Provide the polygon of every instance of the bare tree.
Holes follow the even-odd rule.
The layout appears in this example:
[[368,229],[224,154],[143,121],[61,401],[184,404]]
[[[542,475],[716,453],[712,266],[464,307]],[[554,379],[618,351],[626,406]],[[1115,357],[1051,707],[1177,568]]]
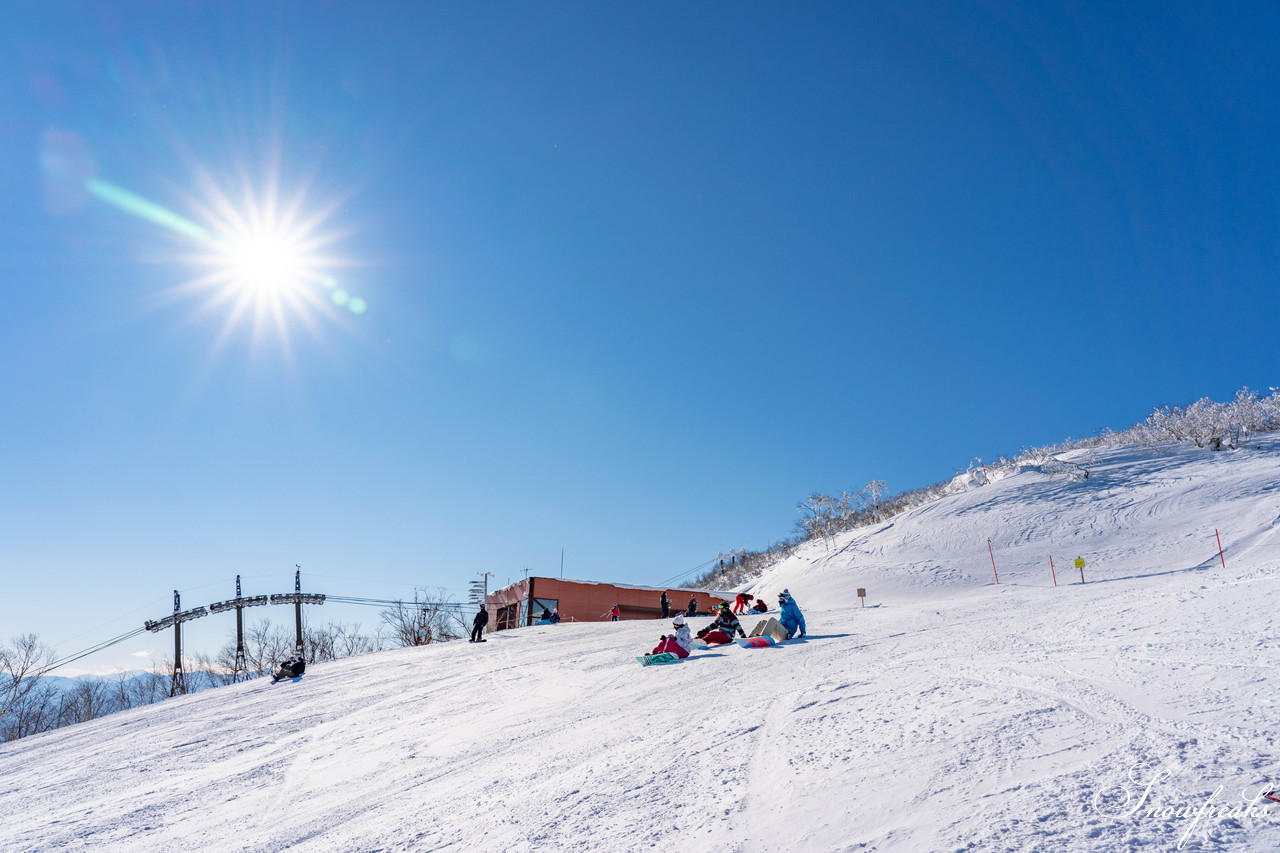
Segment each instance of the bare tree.
[[449,605],[444,590],[429,593],[424,590],[415,590],[414,600],[410,603],[398,600],[380,612],[380,618],[389,630],[391,642],[403,647],[428,644],[460,638],[466,634],[466,626],[459,618],[455,608]]
[[39,679],[50,667],[54,660],[54,651],[43,644],[34,633],[14,637],[6,643],[0,643],[0,719],[8,714],[15,704],[19,703],[40,683]]
[[78,679],[70,689],[64,692],[65,702],[59,725],[65,725],[89,721],[119,709],[114,706],[109,685],[99,678],[90,676]]
[[53,684],[42,681],[35,681],[22,695],[17,701],[10,705],[8,712],[0,716],[0,742],[14,740],[56,728],[60,725],[62,694]]

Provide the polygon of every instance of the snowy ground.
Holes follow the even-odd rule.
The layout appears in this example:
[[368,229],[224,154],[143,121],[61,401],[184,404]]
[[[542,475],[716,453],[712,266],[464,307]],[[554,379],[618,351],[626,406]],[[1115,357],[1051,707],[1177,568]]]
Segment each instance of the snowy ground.
[[[801,552],[753,587],[771,595],[788,586],[806,612],[810,637],[766,650],[716,649],[672,666],[640,668],[632,657],[652,645],[666,623],[566,625],[506,631],[480,647],[461,642],[315,665],[299,683],[251,683],[172,700],[0,747],[0,850],[397,851],[980,851],[1273,850],[1280,846],[1280,812],[1241,814],[1247,798],[1280,783],[1280,685],[1270,676],[1277,646],[1272,604],[1280,593],[1280,440],[1267,438],[1252,450],[1217,453],[1181,448],[1162,456],[1131,450],[1105,452],[1084,483],[1026,472]],[[1084,586],[1070,563],[1078,553],[1089,561]],[[1215,527],[1228,547],[1224,571],[1216,551]],[[1003,583],[992,584],[989,537]],[[1051,586],[1048,556],[1054,556],[1060,587]],[[859,609],[856,587],[868,588],[868,607]],[[1216,818],[1219,806],[1237,806],[1235,817]]]

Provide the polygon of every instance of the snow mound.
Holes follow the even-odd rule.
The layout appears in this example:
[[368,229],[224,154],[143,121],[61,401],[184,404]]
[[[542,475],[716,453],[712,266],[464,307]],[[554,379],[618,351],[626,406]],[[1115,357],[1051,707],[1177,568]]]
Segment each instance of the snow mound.
[[1213,452],[1188,446],[1164,446],[1157,451],[1125,447],[1076,452],[1075,456],[1091,455],[1089,478],[1079,480],[1029,469],[977,485],[875,525],[805,545],[748,587],[748,591],[774,602],[778,592],[787,587],[802,605],[857,606],[856,588],[866,588],[871,598],[933,597],[994,583],[997,571],[1002,585],[1050,586],[1081,579],[1072,564],[1076,556],[1086,559],[1086,580],[1101,581],[1219,565],[1217,540],[1220,535],[1228,558],[1280,555],[1280,537],[1275,536],[1280,519],[1280,436],[1265,436],[1245,450]]

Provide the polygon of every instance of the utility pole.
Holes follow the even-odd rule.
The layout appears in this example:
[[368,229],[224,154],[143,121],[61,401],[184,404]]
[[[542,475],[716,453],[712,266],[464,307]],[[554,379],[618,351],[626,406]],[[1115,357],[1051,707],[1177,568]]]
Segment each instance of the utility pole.
[[213,603],[209,607],[210,613],[217,613],[232,609],[236,610],[236,624],[237,642],[236,655],[233,673],[233,682],[237,682],[243,678],[247,678],[247,664],[245,658],[243,631],[243,608],[268,604],[269,600],[267,595],[254,596],[246,598],[242,596],[240,575],[236,575],[236,597],[231,600]]
[[487,600],[488,578],[494,576],[494,572],[479,572],[480,580],[474,580],[469,583],[470,590],[469,594],[472,602],[481,606],[485,605]]
[[172,670],[170,697],[186,693],[185,674],[182,657],[181,622],[209,615],[205,607],[199,607],[183,612],[181,610],[179,590],[174,590],[174,614],[157,621],[145,621],[144,628],[150,632],[157,632],[169,627],[174,627],[175,649],[173,671]]

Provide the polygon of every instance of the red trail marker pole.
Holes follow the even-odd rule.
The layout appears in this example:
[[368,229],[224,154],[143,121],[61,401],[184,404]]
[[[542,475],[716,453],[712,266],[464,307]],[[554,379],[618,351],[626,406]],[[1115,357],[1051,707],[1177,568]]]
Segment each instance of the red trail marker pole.
[[995,583],[999,584],[998,572],[996,568],[996,564],[994,558],[991,540],[988,539],[989,552],[991,556],[991,560],[993,568],[993,572],[995,576]]
[[1217,539],[1219,549],[1220,559],[1222,563],[1222,566],[1225,570],[1225,559],[1223,555],[1223,550],[1219,532],[1215,527],[1215,536]]
[[1051,568],[1051,572],[1053,579],[1053,584],[1056,588],[1057,585],[1056,578],[1056,572],[1054,568],[1053,559],[1050,555],[1049,560]]

